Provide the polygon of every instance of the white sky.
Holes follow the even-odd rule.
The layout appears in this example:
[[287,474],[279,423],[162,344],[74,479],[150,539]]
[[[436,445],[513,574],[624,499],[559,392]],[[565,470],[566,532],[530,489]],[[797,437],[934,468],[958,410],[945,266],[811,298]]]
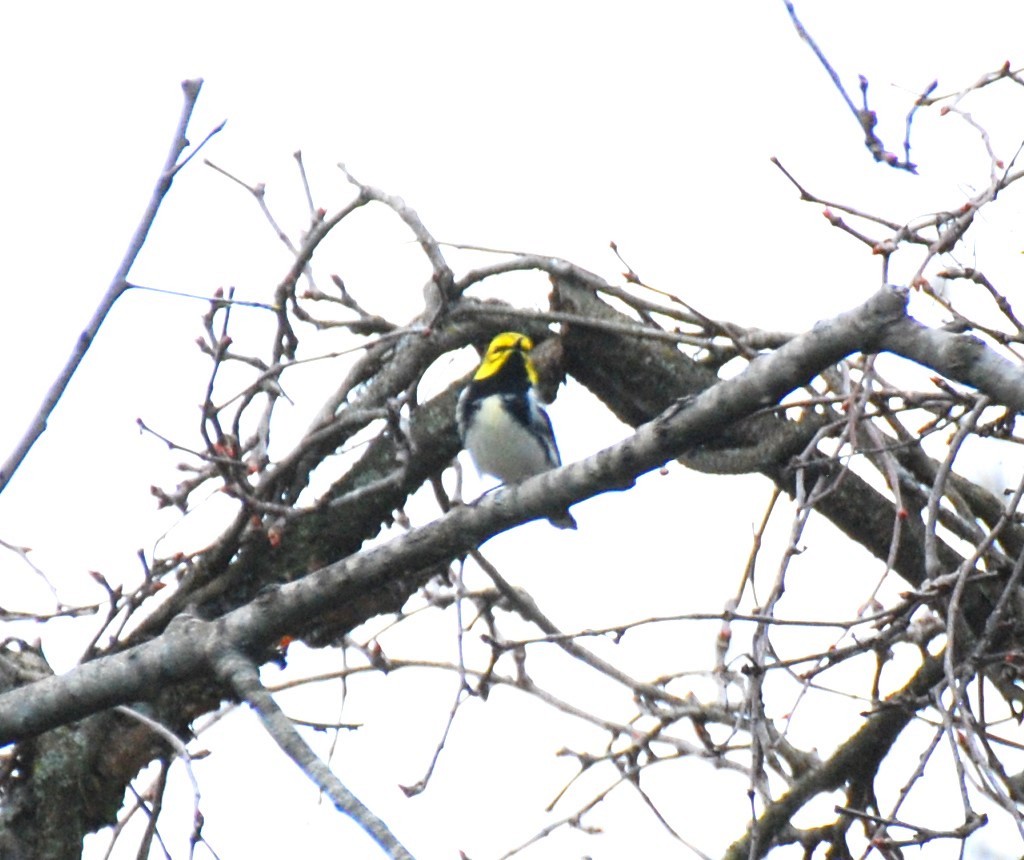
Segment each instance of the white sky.
[[[703,312],[759,327],[797,330],[859,302],[879,285],[879,262],[825,222],[768,161],[774,154],[811,190],[900,220],[961,203],[988,174],[978,135],[956,117],[920,116],[914,153],[923,175],[914,178],[871,163],[853,119],[809,50],[796,36],[780,1],[734,3],[552,3],[20,4],[2,14],[0,56],[6,124],[0,169],[6,327],[0,357],[7,369],[0,456],[12,447],[116,268],[167,151],[187,76],[206,80],[191,126],[193,142],[224,118],[229,122],[203,154],[247,181],[268,183],[268,204],[294,237],[307,221],[291,153],[302,149],[318,204],[332,210],[350,197],[335,164],[342,160],[358,178],[403,197],[441,240],[552,254],[614,278],[621,268],[606,248],[613,239],[646,282],[682,295]],[[136,555],[174,522],[167,512],[156,514],[148,486],[173,483],[175,458],[135,429],[137,415],[173,435],[194,437],[206,365],[193,344],[203,304],[140,292],[120,301],[43,438],[0,501],[0,540],[31,546],[68,601],[98,599],[89,569],[128,583],[139,577]],[[369,722],[337,759],[339,773],[394,829],[418,858],[493,857],[532,835],[546,821],[540,811],[570,770],[553,752],[589,735],[543,710],[472,702],[429,791],[406,801],[395,785],[420,778],[455,689],[448,677],[407,686],[373,680],[346,719]],[[528,588],[565,628],[598,626],[661,611],[717,610],[734,587],[767,488],[757,481],[704,480],[676,468],[629,493],[580,506],[580,534],[566,535],[535,524],[494,542],[507,576]],[[1019,56],[1024,7],[1015,2],[808,3],[796,8],[852,91],[859,72],[868,76],[883,139],[898,149],[911,99],[935,76],[948,92]],[[234,284],[241,299],[265,300],[289,262],[285,251],[242,190],[197,162],[177,180],[131,280],[199,295]],[[208,837],[223,856],[335,856],[354,830],[317,804],[315,794],[256,731],[240,735],[243,718],[209,744],[216,752],[199,769]],[[368,216],[321,251],[322,272],[340,271],[363,304],[404,320],[420,310],[417,252],[391,218]],[[693,779],[723,780],[728,806],[700,782],[674,786],[695,811],[676,822],[712,855],[742,830],[746,783],[704,768]],[[655,835],[644,856],[679,854],[644,811],[627,799],[599,842],[576,833],[554,838],[523,857],[629,857],[638,827]],[[552,410],[565,460],[585,456],[624,433],[572,390]],[[976,253],[1009,280],[1020,278],[1020,204],[1011,198],[988,211]],[[1009,159],[1022,136],[1020,118],[1002,115],[997,92],[976,102],[975,117],[992,131],[997,152]],[[0,556],[4,605],[27,606],[45,594],[16,558]],[[56,666],[65,667],[77,647],[57,632],[45,644]],[[301,706],[336,716],[337,697],[319,690]],[[563,675],[566,694],[590,695],[575,670]],[[693,669],[710,663],[712,630],[706,629]],[[178,858],[190,818],[185,805],[172,855]],[[372,848],[353,847],[348,857],[378,857]],[[256,315],[237,314],[236,325],[260,325]],[[312,658],[333,667],[335,654]]]

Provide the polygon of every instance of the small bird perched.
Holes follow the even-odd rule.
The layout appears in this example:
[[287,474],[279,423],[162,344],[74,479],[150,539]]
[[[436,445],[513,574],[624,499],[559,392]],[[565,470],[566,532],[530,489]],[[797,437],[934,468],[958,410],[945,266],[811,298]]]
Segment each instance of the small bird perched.
[[[457,408],[458,427],[464,446],[470,453],[479,472],[493,475],[507,484],[514,484],[562,464],[549,417],[540,404],[535,391],[538,375],[529,354],[533,347],[532,339],[522,333],[504,332],[493,338],[473,378],[460,395]],[[562,528],[576,528],[575,520],[566,512],[550,519],[553,524]]]

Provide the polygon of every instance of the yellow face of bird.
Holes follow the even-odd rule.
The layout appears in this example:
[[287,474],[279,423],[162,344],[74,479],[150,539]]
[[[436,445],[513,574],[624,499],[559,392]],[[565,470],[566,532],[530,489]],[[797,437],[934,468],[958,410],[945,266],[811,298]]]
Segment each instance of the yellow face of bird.
[[533,348],[533,340],[526,335],[515,332],[504,332],[493,338],[474,376],[475,381],[485,379],[497,373],[513,353],[518,353],[522,355],[527,374],[531,384],[536,385],[538,381],[537,371],[529,357],[529,353]]

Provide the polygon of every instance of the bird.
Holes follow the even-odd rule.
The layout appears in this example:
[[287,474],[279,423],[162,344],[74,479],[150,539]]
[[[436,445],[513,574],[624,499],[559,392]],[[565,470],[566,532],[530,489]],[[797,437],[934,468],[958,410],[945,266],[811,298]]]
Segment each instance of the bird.
[[[530,336],[517,332],[502,332],[492,339],[474,375],[459,397],[456,413],[458,427],[463,445],[469,452],[479,472],[494,476],[506,484],[516,484],[562,464],[550,419],[537,397],[538,374],[530,355],[534,345]],[[559,528],[576,528],[576,522],[567,511],[548,518]]]

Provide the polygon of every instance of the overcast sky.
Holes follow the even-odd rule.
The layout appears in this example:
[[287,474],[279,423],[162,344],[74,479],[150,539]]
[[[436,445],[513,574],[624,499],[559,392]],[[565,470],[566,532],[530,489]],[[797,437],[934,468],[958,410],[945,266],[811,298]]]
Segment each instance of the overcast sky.
[[[149,196],[179,114],[183,78],[206,80],[190,128],[193,142],[226,118],[204,155],[250,183],[267,182],[267,202],[294,237],[307,223],[292,153],[303,150],[317,204],[334,209],[350,198],[338,161],[364,181],[403,197],[441,240],[562,256],[612,279],[622,268],[607,249],[611,239],[648,283],[681,295],[703,312],[749,325],[796,330],[858,303],[879,285],[880,264],[804,203],[768,158],[776,156],[813,191],[901,220],[961,203],[988,174],[978,134],[957,118],[922,113],[913,154],[922,175],[896,173],[869,160],[854,120],[778,1],[742,0],[734,3],[558,3],[20,4],[4,12],[0,33],[5,125],[0,174],[5,335],[0,344],[6,375],[0,455],[10,450],[108,283]],[[68,601],[99,599],[86,571],[101,570],[114,582],[138,577],[137,548],[149,548],[174,520],[154,510],[149,485],[173,482],[175,458],[135,428],[139,415],[175,433],[194,433],[206,366],[193,345],[203,304],[149,293],[132,293],[119,303],[40,443],[0,501],[0,540],[31,546]],[[410,802],[395,787],[418,779],[453,694],[450,680],[414,690],[426,719],[371,730],[338,769],[420,858],[493,857],[536,832],[565,767],[517,808],[523,751],[501,740],[523,732],[523,713],[476,707],[434,789]],[[868,76],[883,139],[899,152],[905,114],[917,93],[937,76],[940,93],[961,88],[1007,60],[1020,64],[1024,9],[1018,2],[808,2],[796,7],[853,93],[858,72]],[[267,300],[289,258],[246,193],[198,162],[176,180],[131,281],[200,296],[233,285],[242,299]],[[270,742],[254,731],[242,746],[223,736],[203,784],[208,836],[224,856],[338,856],[338,840],[363,838],[316,805],[315,791],[287,766],[267,780],[252,758],[276,762]],[[582,506],[581,534],[563,537],[534,524],[529,542],[503,546],[528,582],[557,601],[552,568],[569,568],[608,531],[607,569],[591,572],[613,604],[565,618],[565,627],[612,624],[623,599],[638,614],[662,606],[720,608],[720,595],[690,570],[712,562],[691,560],[624,598],[615,571],[632,562],[620,545],[627,508]],[[393,221],[369,216],[358,232],[329,249],[363,290],[364,304],[402,319],[418,313],[422,296],[400,275],[419,253]],[[626,432],[591,409],[577,391],[552,409],[565,459],[584,456]],[[694,480],[677,469],[664,482],[642,481],[643,522],[628,522],[638,544],[678,535],[680,481]],[[602,844],[575,834],[525,857],[629,856],[634,808],[609,822]],[[991,212],[977,255],[1001,248],[1008,278],[1019,277],[1021,205],[1012,199]],[[1021,123],[981,99],[976,112],[1007,159],[1021,140]],[[17,559],[0,556],[0,570],[25,606],[46,597]],[[533,749],[530,767],[545,767],[577,727],[556,722]],[[409,711],[409,689],[382,687],[371,693],[386,711]],[[743,824],[730,819],[700,843],[712,853]],[[747,540],[757,504],[718,543]],[[76,653],[54,636],[47,649],[59,669]],[[646,853],[679,851],[667,838]],[[369,846],[345,857],[378,857]]]

